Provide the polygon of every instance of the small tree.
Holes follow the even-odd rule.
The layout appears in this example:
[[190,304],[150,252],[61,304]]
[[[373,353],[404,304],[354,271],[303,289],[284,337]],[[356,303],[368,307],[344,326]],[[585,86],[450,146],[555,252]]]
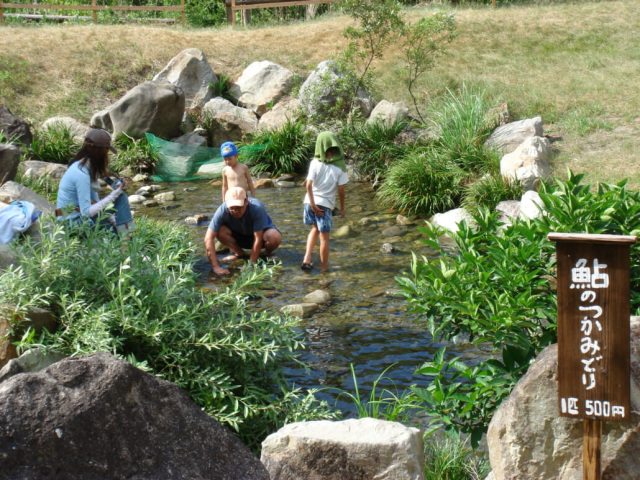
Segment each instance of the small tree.
[[404,26],[401,38],[403,55],[407,65],[399,70],[399,74],[403,82],[407,87],[417,113],[421,120],[425,121],[418,106],[418,102],[414,92],[414,88],[417,81],[424,73],[433,68],[436,56],[444,53],[444,45],[451,42],[457,35],[454,13],[439,13],[427,18],[422,18],[413,24]]
[[398,32],[403,31],[405,24],[400,14],[401,4],[396,0],[343,0],[342,5],[342,10],[356,21],[359,25],[346,27],[342,34],[349,40],[349,44],[343,55],[341,63],[353,71],[356,77],[353,87],[354,98],[358,91],[369,84],[373,69],[372,65],[375,59],[381,58],[385,49],[397,38]]

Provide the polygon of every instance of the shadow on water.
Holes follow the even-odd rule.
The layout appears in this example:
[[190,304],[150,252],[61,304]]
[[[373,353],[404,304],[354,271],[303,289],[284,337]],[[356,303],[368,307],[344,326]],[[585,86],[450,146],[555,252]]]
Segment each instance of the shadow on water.
[[[407,311],[407,305],[394,278],[409,270],[412,250],[419,255],[434,255],[421,241],[422,235],[417,229],[422,220],[395,232],[386,230],[396,225],[397,213],[381,210],[376,203],[373,190],[368,184],[352,183],[347,185],[345,218],[334,217],[334,231],[347,224],[352,232],[344,238],[332,238],[330,246],[330,272],[322,273],[317,269],[307,273],[300,269],[308,228],[302,221],[304,189],[300,180],[297,187],[263,189],[257,190],[257,196],[265,205],[275,224],[282,233],[283,241],[276,254],[282,263],[273,285],[264,291],[265,298],[256,300],[253,308],[277,312],[282,306],[301,302],[305,295],[317,289],[327,289],[331,295],[331,304],[322,307],[309,318],[304,318],[301,325],[307,348],[301,359],[310,366],[308,371],[295,364],[285,365],[286,377],[297,386],[323,389],[319,396],[349,414],[354,413],[354,406],[338,396],[341,391],[355,392],[349,364],[353,364],[361,394],[366,399],[374,382],[384,370],[392,365],[378,385],[400,393],[414,383],[424,387],[429,379],[412,375],[416,368],[433,358],[434,353],[445,344],[434,340],[414,314]],[[187,216],[202,214],[211,215],[222,202],[220,189],[202,181],[184,183],[166,183],[163,187],[176,193],[177,199],[162,208],[140,209],[139,213],[155,218],[183,222]],[[208,222],[192,228],[194,240],[199,247],[196,268],[204,285],[214,290],[228,285],[230,278],[220,278],[213,274],[202,245]],[[451,353],[471,361],[488,354],[468,345],[451,346]],[[380,252],[383,243],[392,243],[397,251],[391,254]],[[243,263],[237,262],[228,266],[233,274]],[[313,261],[316,266],[320,263],[316,248]]]

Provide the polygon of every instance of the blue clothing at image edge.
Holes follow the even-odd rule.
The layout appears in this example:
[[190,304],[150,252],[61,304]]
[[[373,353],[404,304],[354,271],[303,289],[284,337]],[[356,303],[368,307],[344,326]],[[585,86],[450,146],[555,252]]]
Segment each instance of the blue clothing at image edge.
[[225,225],[233,231],[245,235],[253,235],[254,232],[272,228],[276,228],[262,203],[258,200],[254,198],[249,198],[249,205],[243,217],[238,219],[232,216],[228,210],[226,202],[219,206],[210,222],[209,229],[218,232],[221,226]]

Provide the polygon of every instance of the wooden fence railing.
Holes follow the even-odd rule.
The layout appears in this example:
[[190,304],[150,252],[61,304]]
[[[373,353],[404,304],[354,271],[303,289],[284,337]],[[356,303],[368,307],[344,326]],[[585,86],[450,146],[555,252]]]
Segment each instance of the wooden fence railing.
[[285,7],[332,3],[338,2],[341,0],[225,0],[225,3],[228,23],[235,25],[236,21],[235,12],[240,11],[263,8]]
[[138,6],[116,5],[112,6],[98,5],[96,0],[92,0],[92,5],[59,5],[39,4],[7,3],[2,0],[0,0],[0,23],[4,22],[4,15],[3,10],[8,8],[17,9],[73,10],[93,11],[93,22],[97,23],[97,12],[106,10],[123,11],[177,11],[181,12],[181,22],[184,27],[185,23],[185,0],[181,0],[181,6]]

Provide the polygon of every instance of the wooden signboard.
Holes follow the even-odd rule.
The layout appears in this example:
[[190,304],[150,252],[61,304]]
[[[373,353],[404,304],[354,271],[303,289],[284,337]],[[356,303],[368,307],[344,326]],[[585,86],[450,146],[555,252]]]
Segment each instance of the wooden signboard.
[[559,408],[561,416],[583,419],[587,418],[611,421],[621,421],[628,418],[630,411],[630,341],[630,245],[635,242],[636,236],[626,236],[575,234],[552,234],[547,238],[557,243],[558,355]]

